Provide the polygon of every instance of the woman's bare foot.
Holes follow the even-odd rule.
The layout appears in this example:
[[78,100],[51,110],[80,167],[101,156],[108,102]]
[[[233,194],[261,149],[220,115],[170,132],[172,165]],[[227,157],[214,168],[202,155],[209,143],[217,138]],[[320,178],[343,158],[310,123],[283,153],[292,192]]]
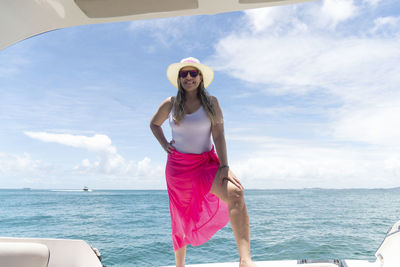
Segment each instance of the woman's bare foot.
[[257,265],[251,260],[241,260],[240,263],[240,265],[238,266],[243,267],[257,267]]

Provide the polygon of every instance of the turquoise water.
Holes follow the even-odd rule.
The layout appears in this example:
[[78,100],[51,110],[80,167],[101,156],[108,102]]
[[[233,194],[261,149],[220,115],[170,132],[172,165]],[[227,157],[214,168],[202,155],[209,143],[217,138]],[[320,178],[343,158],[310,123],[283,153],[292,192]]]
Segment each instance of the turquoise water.
[[[0,236],[85,239],[90,245],[99,249],[103,256],[103,265],[119,267],[173,265],[174,261],[170,233],[170,223],[167,191],[104,191],[82,192],[60,192],[45,190],[0,190]],[[305,189],[303,190],[246,190],[246,201],[249,211],[251,224],[252,252],[254,260],[317,259],[352,259],[375,260],[374,254],[384,237],[388,228],[400,219],[400,190],[335,190]],[[238,257],[232,231],[229,225],[220,231],[207,243],[199,247],[188,247],[187,262],[194,263],[236,261]]]

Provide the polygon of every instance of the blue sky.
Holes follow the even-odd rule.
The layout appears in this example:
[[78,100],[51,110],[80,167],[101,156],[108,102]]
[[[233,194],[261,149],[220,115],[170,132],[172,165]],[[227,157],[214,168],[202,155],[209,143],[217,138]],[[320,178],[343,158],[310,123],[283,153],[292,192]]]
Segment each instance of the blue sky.
[[[400,185],[400,14],[400,6],[395,0],[326,0],[315,2],[206,16],[195,16],[75,27],[51,32],[31,38],[0,51],[0,188],[80,188],[85,185],[97,189],[165,189],[164,170],[166,155],[149,129],[149,120],[161,102],[177,92],[164,75],[168,65],[188,56],[194,56],[215,69],[215,78],[209,89],[210,94],[217,96],[224,112],[228,155],[231,167],[247,188],[290,188],[321,187],[325,188],[392,187]],[[165,124],[165,134],[170,137],[170,128]]]

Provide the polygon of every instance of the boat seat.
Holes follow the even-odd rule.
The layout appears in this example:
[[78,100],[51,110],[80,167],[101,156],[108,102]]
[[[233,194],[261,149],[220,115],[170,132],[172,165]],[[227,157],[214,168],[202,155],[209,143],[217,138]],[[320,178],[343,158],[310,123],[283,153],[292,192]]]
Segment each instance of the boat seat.
[[50,252],[47,246],[43,244],[36,243],[30,242],[22,242],[18,243],[12,242],[0,242],[0,260],[1,266],[10,267],[47,267],[49,262]]
[[[50,256],[49,260],[48,265],[43,265],[49,267],[103,267],[99,258],[99,257],[91,247],[83,240],[63,239],[34,238],[20,238],[0,237],[0,242],[6,242],[19,244],[20,243],[30,243],[41,244],[48,248],[50,252]],[[3,265],[2,265],[0,260],[0,267],[25,267],[29,265]],[[29,267],[34,267],[30,264]]]
[[400,266],[400,252],[399,254],[400,248],[400,221],[398,221],[388,232],[385,238],[375,255],[380,262],[382,267],[396,267]]

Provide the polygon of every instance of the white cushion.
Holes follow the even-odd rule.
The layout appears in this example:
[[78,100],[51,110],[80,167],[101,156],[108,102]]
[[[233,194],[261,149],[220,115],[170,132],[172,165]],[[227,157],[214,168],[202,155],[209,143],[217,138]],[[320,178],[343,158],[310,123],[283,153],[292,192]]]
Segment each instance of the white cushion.
[[49,260],[49,250],[47,246],[43,244],[36,243],[20,242],[0,242],[0,262],[1,267],[47,267]]

